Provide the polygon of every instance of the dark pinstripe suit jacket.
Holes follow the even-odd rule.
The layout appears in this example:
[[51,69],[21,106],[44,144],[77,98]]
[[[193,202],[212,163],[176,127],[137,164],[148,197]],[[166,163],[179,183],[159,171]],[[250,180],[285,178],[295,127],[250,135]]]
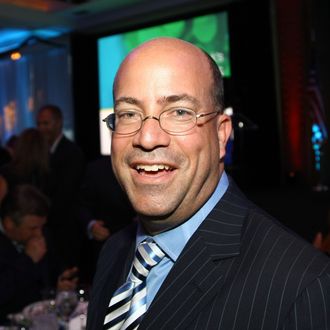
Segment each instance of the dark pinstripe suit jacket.
[[[231,181],[227,192],[188,242],[160,289],[141,323],[139,329],[221,329],[225,330],[234,329],[263,329],[267,330],[278,329],[330,329],[330,259],[290,232],[247,200],[239,191],[235,184]],[[125,281],[134,253],[135,228],[131,227],[115,235],[106,244],[99,260],[98,270],[94,282],[88,317],[88,330],[96,330],[101,329],[107,305],[114,291]]]

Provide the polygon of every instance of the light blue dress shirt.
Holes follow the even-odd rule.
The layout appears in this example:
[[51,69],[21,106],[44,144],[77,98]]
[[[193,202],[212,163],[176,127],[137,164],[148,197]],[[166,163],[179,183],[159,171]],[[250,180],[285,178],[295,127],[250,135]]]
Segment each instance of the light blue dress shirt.
[[228,177],[224,171],[214,192],[205,204],[188,220],[179,226],[171,230],[152,236],[146,234],[142,226],[138,225],[136,240],[136,246],[146,239],[151,237],[161,248],[166,254],[163,260],[159,264],[152,268],[147,278],[147,308],[149,307],[156,294],[188,241],[207,216],[219,201],[227,189],[228,187]]

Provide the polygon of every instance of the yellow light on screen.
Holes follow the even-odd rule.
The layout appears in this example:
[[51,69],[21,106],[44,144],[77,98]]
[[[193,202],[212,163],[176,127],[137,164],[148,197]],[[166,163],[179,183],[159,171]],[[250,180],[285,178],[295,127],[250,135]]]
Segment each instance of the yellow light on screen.
[[21,57],[21,53],[19,52],[12,52],[10,56],[11,60],[14,60],[15,61],[20,59]]

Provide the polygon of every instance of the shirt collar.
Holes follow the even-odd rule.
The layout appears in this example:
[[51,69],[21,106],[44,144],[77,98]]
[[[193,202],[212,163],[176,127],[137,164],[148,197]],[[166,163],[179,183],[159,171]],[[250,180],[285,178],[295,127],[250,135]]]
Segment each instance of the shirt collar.
[[58,145],[63,136],[63,133],[61,133],[56,139],[52,145],[50,149],[50,153],[53,154],[55,152]]
[[[212,195],[200,209],[189,219],[177,227],[165,232],[152,236],[152,239],[156,242],[173,262],[175,262],[186,244],[190,238],[211,211],[220,200],[227,189],[229,184],[227,174],[223,172],[216,188]],[[151,237],[151,236],[146,233],[140,223],[138,223],[138,227],[136,239],[136,246],[146,239]]]

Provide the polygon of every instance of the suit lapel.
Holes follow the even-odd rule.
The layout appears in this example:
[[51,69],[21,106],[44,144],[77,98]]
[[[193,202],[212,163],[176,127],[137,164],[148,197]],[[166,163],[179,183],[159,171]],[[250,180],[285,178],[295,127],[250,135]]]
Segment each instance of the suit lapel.
[[176,328],[185,328],[212,299],[221,289],[235,256],[239,255],[240,247],[240,241],[242,225],[247,212],[247,203],[242,195],[240,195],[236,187],[231,183],[227,191],[221,200],[204,221],[188,242],[160,289],[143,320],[140,326],[141,329]]

